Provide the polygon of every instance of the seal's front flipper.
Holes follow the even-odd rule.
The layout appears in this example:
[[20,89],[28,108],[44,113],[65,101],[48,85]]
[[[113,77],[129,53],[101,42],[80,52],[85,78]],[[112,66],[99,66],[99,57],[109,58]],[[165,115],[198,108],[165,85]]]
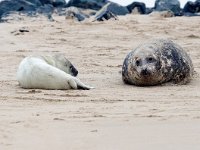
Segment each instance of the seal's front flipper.
[[77,82],[76,84],[75,80],[71,79],[68,81],[68,83],[72,89],[77,89]]

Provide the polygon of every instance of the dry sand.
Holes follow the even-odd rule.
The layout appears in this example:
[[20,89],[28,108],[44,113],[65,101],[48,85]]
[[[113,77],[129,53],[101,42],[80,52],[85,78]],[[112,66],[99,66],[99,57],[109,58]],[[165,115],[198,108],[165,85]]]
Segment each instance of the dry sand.
[[[183,17],[165,18],[134,15],[126,15],[128,16],[119,17],[119,21],[93,22],[86,21],[82,23],[67,21],[62,17],[55,16],[55,22],[50,22],[45,19],[28,19],[0,24],[0,66],[1,70],[0,83],[0,149],[5,150],[121,150],[200,150],[200,76],[200,17]],[[150,87],[139,87],[124,85],[121,79],[121,66],[127,53],[139,44],[153,37],[166,37],[170,38],[182,46],[190,55],[193,61],[196,73],[192,82],[186,85],[170,85]],[[21,89],[16,80],[16,71],[20,61],[26,56],[34,54],[43,54],[56,53],[58,52],[64,53],[79,70],[79,78],[85,83],[93,86],[96,88],[88,91],[80,90],[35,90]],[[31,32],[21,33],[18,30],[23,27],[27,28]]]

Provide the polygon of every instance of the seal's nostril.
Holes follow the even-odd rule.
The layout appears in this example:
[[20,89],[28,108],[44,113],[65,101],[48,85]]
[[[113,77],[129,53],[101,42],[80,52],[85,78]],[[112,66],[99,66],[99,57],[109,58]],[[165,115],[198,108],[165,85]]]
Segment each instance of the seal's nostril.
[[149,72],[146,68],[141,71],[141,75],[145,75],[143,76],[149,75]]

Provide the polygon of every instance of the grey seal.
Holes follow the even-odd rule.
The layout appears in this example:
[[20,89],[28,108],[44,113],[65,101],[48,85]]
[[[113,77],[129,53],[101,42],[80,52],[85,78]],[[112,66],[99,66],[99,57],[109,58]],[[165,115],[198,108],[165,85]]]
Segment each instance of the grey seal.
[[156,85],[168,82],[178,83],[185,84],[190,81],[194,71],[192,61],[188,54],[180,46],[169,39],[159,38],[161,39],[153,39],[146,42],[140,45],[128,54],[125,59],[122,68],[122,79],[124,83],[133,85],[142,86],[147,86]]

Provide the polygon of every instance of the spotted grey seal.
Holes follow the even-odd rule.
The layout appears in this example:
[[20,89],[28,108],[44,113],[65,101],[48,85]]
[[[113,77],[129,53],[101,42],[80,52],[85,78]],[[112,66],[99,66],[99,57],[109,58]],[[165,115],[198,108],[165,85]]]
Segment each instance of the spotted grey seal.
[[20,64],[18,68],[17,75],[17,79],[19,83],[22,88],[27,88],[36,89],[34,88],[43,89],[89,89],[93,88],[82,83],[78,78],[74,77],[77,76],[78,72],[75,67],[71,64],[71,62],[62,55],[58,54],[60,55],[46,56],[30,56],[23,59]]
[[191,59],[185,51],[178,45],[172,41],[168,39],[153,39],[139,46],[128,54],[125,59],[122,68],[122,78],[125,84],[131,84],[139,86],[145,86],[156,85],[172,81],[174,83],[180,83],[185,84],[190,80],[192,76],[194,71]]

